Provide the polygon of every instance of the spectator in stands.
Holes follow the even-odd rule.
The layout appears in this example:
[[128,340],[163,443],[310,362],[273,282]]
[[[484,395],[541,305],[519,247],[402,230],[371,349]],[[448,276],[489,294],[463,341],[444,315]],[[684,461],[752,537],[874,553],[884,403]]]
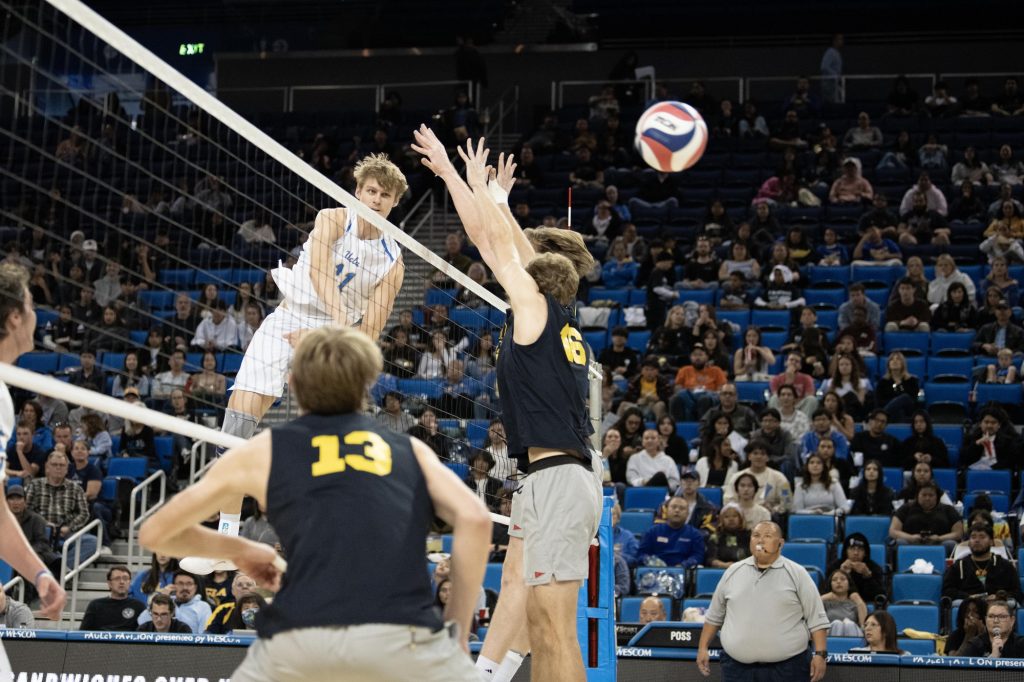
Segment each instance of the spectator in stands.
[[733,564],[750,556],[750,531],[744,527],[744,519],[739,507],[735,502],[724,505],[718,516],[718,525],[706,542],[705,565],[716,568],[727,568]]
[[1016,633],[1016,620],[1009,604],[1001,599],[988,602],[985,618],[986,632],[966,642],[959,652],[960,656],[995,658],[1024,658],[1024,638]]
[[603,190],[604,186],[604,180],[603,165],[600,161],[593,158],[593,154],[596,144],[592,147],[583,143],[579,143],[575,151],[576,166],[569,176],[570,182],[577,188],[589,188]]
[[996,321],[983,325],[977,332],[972,345],[972,352],[976,354],[983,354],[994,358],[1000,349],[1007,348],[1013,351],[1015,355],[1024,352],[1024,329],[1011,321],[1012,311],[1008,302],[1002,299],[995,307]]
[[[919,461],[912,465],[911,475],[906,484],[896,495],[896,500],[905,503],[913,503],[916,501],[918,492],[922,486],[930,482],[935,483],[934,478],[934,469],[932,464],[924,461]],[[940,490],[939,503],[946,505],[954,505],[947,492]]]
[[924,195],[927,211],[933,211],[944,217],[948,214],[947,200],[941,190],[933,184],[928,172],[921,172],[917,183],[909,188],[903,195],[899,208],[901,217],[911,212],[915,207],[915,195],[919,194]]
[[719,402],[718,392],[727,382],[726,376],[721,368],[708,365],[708,355],[703,343],[695,343],[690,354],[691,364],[680,369],[675,380],[677,391],[671,401],[670,409],[676,421],[697,421],[707,411]]
[[[648,356],[641,364],[639,373],[630,378],[619,408],[636,406],[644,412],[644,417],[659,420],[667,415],[667,406],[672,396],[672,383],[668,378],[660,374],[658,360],[652,356]],[[621,364],[619,368],[607,368],[611,371],[621,368]]]
[[766,120],[758,112],[756,105],[753,100],[747,99],[743,105],[743,113],[738,125],[739,135],[746,139],[769,138],[770,132]]
[[987,164],[978,158],[975,147],[969,146],[964,149],[963,159],[954,165],[951,174],[951,181],[954,186],[960,188],[965,184],[973,186],[981,186],[990,184],[994,182],[994,177]]
[[[614,426],[606,430],[602,438],[602,445],[601,449],[603,464],[605,471],[602,477],[604,486],[608,488],[614,488],[619,498],[623,497],[626,484],[626,465],[629,457],[624,452],[623,441],[620,430]],[[642,426],[642,416],[640,420]]]
[[53,428],[54,440],[54,449],[62,451],[66,454],[70,453],[73,442],[72,430],[70,424],[67,423],[67,411],[62,417],[53,419],[55,424]]
[[991,165],[991,170],[994,176],[994,179],[1002,185],[1018,186],[1024,182],[1024,163],[1013,159],[1013,151],[1010,145],[1005,144],[1000,147],[998,160]]
[[958,102],[957,98],[949,93],[948,86],[945,81],[937,81],[933,87],[933,93],[927,96],[924,101],[925,108],[929,115],[939,118],[951,116],[959,110]]
[[750,440],[745,449],[748,467],[730,476],[723,486],[723,503],[739,502],[739,494],[735,487],[736,480],[743,475],[753,476],[758,485],[755,497],[755,501],[773,514],[783,515],[789,512],[792,501],[792,490],[786,476],[776,468],[769,468],[770,444],[758,435]]
[[1019,603],[1021,599],[1020,585],[1016,569],[1012,562],[993,553],[994,534],[992,526],[982,522],[977,522],[969,528],[969,539],[970,555],[955,561],[944,572],[942,591],[943,597],[956,601],[974,597],[986,598],[990,600],[1010,598]]
[[735,502],[744,518],[744,527],[748,530],[752,530],[759,523],[771,521],[771,513],[762,505],[757,502],[760,486],[756,478],[750,473],[744,471],[732,479],[732,486],[736,496]]
[[840,243],[837,231],[831,227],[826,227],[823,232],[822,243],[816,247],[813,255],[812,262],[820,266],[844,266],[849,264],[850,260],[849,251],[845,245]]
[[1003,348],[998,351],[997,356],[997,362],[986,366],[984,383],[1013,384],[1020,383],[1017,369],[1013,366],[1014,360],[1013,351],[1008,348]]
[[847,411],[857,422],[864,419],[867,408],[873,401],[872,385],[869,378],[861,376],[858,364],[851,355],[843,354],[837,356],[834,372],[822,382],[821,389],[825,393],[834,390],[842,400]]
[[846,512],[847,499],[839,482],[832,479],[830,467],[822,456],[812,452],[805,461],[800,476],[801,480],[796,486],[792,512],[799,514],[817,514],[840,515]]
[[136,627],[136,618],[147,609],[145,604],[129,596],[131,573],[126,565],[115,565],[107,570],[107,583],[111,596],[92,600],[88,606],[79,627],[82,631],[134,631]]
[[98,457],[101,467],[105,472],[107,462],[111,456],[113,444],[104,417],[94,412],[90,412],[83,415],[81,419],[82,432],[88,443],[90,457]]
[[834,433],[843,435],[848,441],[853,437],[855,431],[855,423],[853,418],[846,412],[843,400],[834,389],[830,389],[829,391],[825,392],[820,401],[820,405],[829,417],[829,421]]
[[807,118],[813,118],[819,116],[821,105],[817,98],[810,91],[810,80],[805,76],[799,76],[796,82],[794,91],[783,101],[782,111],[792,110],[796,111],[798,115]]
[[882,236],[881,228],[874,226],[868,226],[852,253],[853,265],[872,265],[883,266],[900,265],[902,261],[902,255],[899,246],[894,242]]
[[863,111],[858,114],[856,126],[847,130],[843,138],[843,148],[849,150],[861,150],[880,149],[883,141],[882,131],[876,126],[871,125],[870,115]]
[[169,556],[154,553],[151,557],[150,567],[136,574],[131,584],[130,595],[135,599],[146,604],[152,595],[161,594],[165,596],[173,595],[173,577],[178,568],[178,560]]
[[435,400],[434,404],[437,411],[451,418],[460,419],[471,419],[474,415],[475,399],[480,391],[480,383],[466,376],[463,361],[459,359],[454,359],[445,366],[445,373],[441,386],[441,396]]
[[925,194],[916,191],[912,196],[912,205],[909,211],[901,213],[900,222],[897,227],[900,245],[932,244],[937,246],[948,245],[951,231],[943,215],[928,208]]
[[72,318],[72,309],[70,305],[61,304],[58,309],[58,318],[47,323],[45,328],[42,346],[49,350],[64,353],[73,353],[78,351],[82,346],[84,335],[80,323]]
[[201,319],[198,311],[194,309],[192,300],[187,293],[179,293],[175,300],[175,314],[165,321],[163,327],[164,338],[177,348],[187,348],[192,337],[195,333]]
[[725,283],[731,273],[736,272],[741,273],[747,282],[755,282],[761,278],[761,266],[749,252],[747,245],[743,242],[735,241],[730,248],[729,258],[723,261],[719,269],[718,278],[720,283]]
[[725,97],[719,104],[719,109],[716,115],[710,119],[711,123],[711,132],[713,136],[728,137],[738,137],[739,133],[739,125],[740,117],[731,100]]
[[414,376],[420,360],[420,354],[418,350],[408,343],[409,337],[405,329],[397,325],[391,332],[392,344],[384,351],[384,366],[386,372],[395,376],[400,379],[410,378]]
[[160,400],[165,400],[170,397],[171,390],[178,388],[184,389],[190,377],[184,368],[185,364],[185,354],[183,350],[176,349],[170,353],[169,370],[157,374],[154,378],[152,390],[152,398]]
[[831,416],[823,408],[819,408],[812,414],[812,429],[806,433],[800,443],[800,450],[801,460],[805,461],[809,455],[818,451],[819,442],[823,439],[827,438],[831,439],[835,447],[835,455],[837,459],[850,460],[850,450],[849,443],[844,434],[834,427]]
[[122,293],[122,286],[121,267],[120,263],[115,260],[111,260],[106,263],[104,277],[93,282],[93,287],[95,294],[95,301],[99,306],[104,307],[110,304],[118,298]]
[[122,398],[129,387],[135,388],[139,396],[144,399],[149,398],[151,391],[151,381],[149,376],[143,372],[140,366],[138,352],[132,349],[125,353],[122,371],[115,375],[111,395],[116,398]]
[[36,400],[28,400],[23,405],[18,421],[24,422],[31,432],[31,440],[34,445],[45,452],[51,451],[54,446],[53,432],[43,419],[43,406]]
[[769,406],[777,408],[778,402],[777,394],[780,387],[785,384],[791,385],[795,388],[797,396],[797,408],[811,416],[817,408],[818,404],[815,394],[814,382],[811,376],[802,371],[804,361],[802,355],[798,352],[789,352],[786,357],[785,365],[783,371],[770,379],[769,388],[772,396],[769,400]]
[[911,88],[909,80],[904,76],[900,75],[895,80],[887,100],[887,107],[885,116],[890,117],[906,117],[911,116],[916,113],[919,108],[919,95]]
[[757,297],[754,303],[755,307],[765,309],[781,310],[785,309],[790,310],[804,306],[806,302],[802,295],[800,290],[794,282],[798,274],[785,265],[773,265],[770,270],[771,274],[762,292]]
[[632,532],[621,527],[620,523],[622,512],[621,506],[616,502],[612,509],[612,523],[613,543],[615,547],[615,551],[623,557],[630,569],[635,568],[639,563],[639,543],[636,537]]
[[201,403],[206,407],[225,405],[227,396],[227,381],[225,376],[217,372],[218,357],[214,352],[208,350],[203,353],[201,363],[201,371],[191,375],[188,380],[189,392],[193,399]]
[[647,349],[648,354],[653,355],[666,370],[675,372],[682,363],[687,352],[691,330],[685,324],[685,309],[679,304],[669,309],[664,323],[653,331]]
[[198,324],[191,345],[207,351],[221,351],[238,346],[238,328],[233,318],[227,314],[227,307],[223,300],[218,298],[215,302],[210,305],[211,317],[204,319]]
[[861,204],[865,202],[869,202],[874,195],[874,191],[870,183],[860,173],[860,160],[855,157],[849,157],[843,161],[843,174],[839,176],[828,191],[828,203],[833,204]]
[[998,116],[1016,116],[1024,114],[1024,102],[1018,88],[1018,78],[1013,76],[1005,78],[1003,92],[995,100],[991,106],[991,113]]
[[48,453],[33,442],[33,429],[29,422],[23,420],[18,422],[14,437],[6,448],[6,476],[28,479],[38,476],[40,471],[44,470]]
[[867,428],[853,436],[850,445],[855,465],[860,466],[860,462],[874,460],[883,462],[885,466],[899,466],[901,454],[901,444],[897,439],[885,431],[890,417],[887,410],[879,408],[872,411],[867,421]]
[[847,572],[840,569],[829,571],[828,584],[831,590],[822,595],[822,600],[826,614],[831,626],[829,634],[835,637],[863,637],[862,627],[867,615],[867,607],[864,600],[853,585],[851,577]]
[[959,116],[966,117],[989,116],[991,112],[991,103],[989,99],[983,96],[980,92],[979,84],[976,78],[971,77],[965,80],[965,90],[963,95],[959,101]]
[[398,433],[404,433],[410,430],[415,424],[415,419],[402,409],[402,394],[396,391],[390,391],[385,394],[384,401],[384,407],[376,416],[377,421],[394,431]]
[[689,506],[689,512],[686,522],[706,534],[714,530],[718,510],[716,505],[698,491],[701,486],[699,474],[693,470],[685,470],[681,475],[681,483],[674,495],[686,500]]
[[770,370],[775,362],[775,356],[773,352],[763,345],[761,329],[755,325],[750,325],[744,333],[745,346],[735,351],[733,361],[733,370],[736,381],[770,381]]
[[626,470],[626,479],[629,485],[636,487],[653,486],[667,486],[670,492],[674,492],[679,485],[680,480],[678,470],[672,459],[662,451],[660,435],[656,429],[645,429],[642,438],[642,451],[628,458]]
[[792,385],[782,384],[776,393],[781,426],[790,436],[794,442],[799,442],[810,429],[810,419],[806,413],[797,408],[796,390]]
[[744,439],[749,439],[751,432],[758,426],[758,419],[756,413],[748,406],[739,403],[737,387],[731,382],[722,385],[718,392],[719,404],[703,414],[700,420],[700,428],[702,432],[707,431],[709,426],[714,424],[715,420],[724,415],[729,417],[734,431]]
[[450,344],[444,331],[438,330],[431,333],[431,349],[421,355],[416,374],[418,377],[430,379],[442,378],[446,373],[446,368],[457,359],[457,349]]
[[243,321],[237,324],[238,332],[238,337],[237,346],[242,353],[247,349],[254,335],[263,322],[263,307],[256,300],[251,300],[245,307],[245,315]]
[[905,356],[898,351],[889,354],[886,363],[886,370],[879,382],[875,397],[878,405],[887,413],[888,417],[897,422],[904,421],[910,416],[917,402],[920,385],[919,378],[909,373],[907,369]]
[[[203,598],[198,579],[194,575],[178,569],[174,576],[174,596],[177,608],[177,616],[180,621],[186,624],[192,633],[198,634],[203,632],[212,611],[210,606]],[[151,621],[150,614],[144,610],[138,619],[139,626]]]
[[480,499],[491,511],[497,511],[498,493],[503,489],[503,481],[498,479],[491,475],[495,462],[492,456],[485,450],[477,449],[472,454],[469,460],[469,469],[463,481]]
[[[962,282],[956,281],[949,284],[946,293],[946,299],[938,306],[934,312],[931,324],[934,331],[959,332],[971,331],[977,327],[977,314],[966,288]],[[1002,258],[1002,269],[1004,277],[1006,273],[1006,261]]]
[[[991,229],[993,233],[980,244],[980,251],[988,256],[990,264],[996,258],[1002,258],[1006,260],[1012,260],[1016,263],[1024,263],[1024,251],[1020,239],[1014,237],[1012,233],[1013,229],[1012,225],[1006,221],[996,221],[986,232],[986,236]],[[1010,206],[1008,201],[1003,206]]]
[[770,467],[792,473],[797,465],[798,444],[786,431],[781,428],[781,416],[777,408],[764,408],[760,414],[760,428],[751,433],[751,441],[758,440],[762,441],[767,449]]
[[532,146],[528,144],[524,144],[520,150],[517,166],[515,172],[515,188],[526,189],[532,187],[537,187],[543,183],[543,172],[537,164],[535,154]]
[[855,515],[891,516],[893,508],[894,491],[885,484],[883,477],[883,463],[877,459],[870,459],[865,462],[859,484],[851,491],[849,499],[853,502],[850,514]]
[[627,346],[628,334],[628,329],[624,327],[615,327],[611,333],[611,345],[602,350],[597,361],[613,376],[621,376],[627,379],[637,376],[639,369],[639,359],[636,350]]
[[853,322],[853,310],[859,307],[866,310],[868,323],[876,328],[880,325],[880,310],[879,305],[866,296],[866,288],[862,282],[854,282],[848,287],[849,296],[848,300],[839,306],[838,313],[838,329],[845,329],[851,326]]
[[433,449],[442,461],[450,461],[450,438],[438,430],[437,417],[435,411],[428,407],[421,412],[418,423],[407,432],[412,436],[422,440]]
[[899,300],[889,303],[886,311],[887,322],[884,331],[922,331],[926,332],[930,330],[931,313],[928,303],[915,297],[915,288],[913,282],[905,277],[898,283]]
[[638,620],[641,625],[645,625],[652,622],[660,622],[668,620],[668,615],[666,614],[664,604],[661,597],[655,596],[647,596],[641,603],[639,610]]
[[807,147],[809,143],[800,136],[800,121],[798,113],[791,109],[785,112],[783,120],[779,124],[773,132],[769,140],[769,146],[771,149],[780,150],[786,147],[791,147],[803,149]]
[[728,436],[716,435],[709,440],[701,441],[706,444],[703,455],[696,461],[695,470],[701,487],[722,487],[738,470],[738,455],[733,448]]
[[75,440],[68,453],[69,464],[67,479],[79,484],[85,493],[86,500],[89,505],[93,517],[99,519],[103,525],[103,544],[108,548],[117,531],[114,522],[114,502],[99,499],[103,479],[103,475],[98,465],[90,462],[88,447],[84,440]]
[[[12,484],[7,487],[6,494],[6,500],[11,511],[18,523],[29,544],[48,568],[55,572],[60,570],[61,556],[55,551],[51,536],[51,530],[47,525],[47,521],[37,512],[29,508],[27,503],[25,487],[19,484]],[[34,586],[25,593],[29,595],[34,595]]]
[[983,222],[986,218],[986,210],[978,195],[978,191],[971,182],[964,182],[960,187],[959,194],[950,208],[949,217],[950,223],[954,225],[966,223],[976,223]]
[[961,656],[966,645],[975,638],[986,634],[985,625],[985,617],[988,605],[988,598],[972,597],[962,600],[957,612],[955,628],[947,638],[945,651],[947,656]]
[[949,171],[948,154],[948,147],[938,141],[938,137],[934,133],[930,133],[927,138],[925,143],[918,149],[918,166],[923,170],[940,175],[944,175]]
[[[148,425],[125,419],[121,436],[120,447],[120,456],[129,457],[146,457],[150,470],[160,469],[162,465],[157,455],[154,429]],[[125,402],[134,405],[140,404],[141,400],[137,389],[129,387],[125,392],[124,398]],[[173,473],[168,479],[168,487],[173,491],[178,483],[176,477]]]
[[627,202],[631,213],[635,217],[639,209],[674,208],[678,207],[677,194],[679,190],[678,178],[673,174],[658,172],[644,172],[641,176],[641,183],[637,194]]
[[917,463],[923,463],[932,467],[943,468],[949,466],[948,448],[943,440],[934,435],[931,418],[926,410],[920,409],[913,413],[911,424],[911,435],[901,443],[901,466],[906,470],[916,470]]
[[[28,483],[26,496],[28,507],[40,515],[52,528],[55,539],[60,544],[69,537],[83,528],[89,520],[90,509],[83,488],[67,478],[69,463],[66,454],[54,450],[47,458],[43,476],[35,478]],[[87,533],[81,539],[81,557],[87,558],[94,552],[96,545],[96,537]]]
[[963,532],[961,518],[953,506],[938,502],[942,491],[933,480],[919,485],[915,502],[902,505],[896,512],[890,526],[889,536],[897,545],[918,544],[932,545],[937,544],[943,545],[946,552],[950,554]]
[[1013,191],[1014,185],[1007,182],[1001,182],[999,188],[999,194],[997,198],[989,204],[986,212],[988,220],[996,220],[1002,213],[1002,206],[1004,202],[1011,201],[1014,205],[1017,211],[1017,215],[1024,214],[1024,204],[1013,197]]
[[101,320],[92,328],[86,330],[84,343],[89,346],[98,350],[114,353],[122,352],[131,345],[128,331],[119,316],[116,307],[112,305],[103,307]]
[[969,301],[976,297],[974,281],[967,275],[958,269],[954,260],[949,254],[942,254],[936,259],[935,277],[929,285],[927,298],[930,304],[937,306],[946,300],[947,290],[951,283],[958,282],[965,287]]
[[1010,435],[1011,430],[1005,426],[1012,426],[1005,412],[1000,408],[989,406],[981,410],[977,426],[969,431],[964,438],[964,445],[961,449],[960,464],[962,468],[979,470],[1000,469],[1018,470],[1017,439]]
[[1024,238],[1024,220],[1021,216],[1021,212],[1014,201],[1009,199],[1000,201],[998,213],[991,221],[982,236],[989,237],[998,234],[998,229],[1002,226],[1008,228],[1009,236],[1015,239],[1019,239]]
[[704,535],[696,528],[687,523],[689,512],[689,504],[683,497],[673,496],[666,505],[666,522],[655,525],[648,529],[640,543],[639,554],[641,563],[648,566],[678,566],[690,568],[703,564],[705,557]]
[[35,629],[35,620],[31,609],[24,603],[7,596],[3,591],[0,591],[0,627],[10,630],[19,629]]
[[144,632],[191,634],[192,630],[184,623],[178,620],[175,616],[176,607],[173,599],[165,594],[157,593],[153,597],[149,604],[149,610],[150,621],[137,627],[137,632]]

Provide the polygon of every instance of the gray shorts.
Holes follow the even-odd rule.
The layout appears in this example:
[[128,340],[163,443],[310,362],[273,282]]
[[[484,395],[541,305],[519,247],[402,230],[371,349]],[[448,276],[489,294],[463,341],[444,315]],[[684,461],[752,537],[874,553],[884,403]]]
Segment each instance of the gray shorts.
[[591,542],[597,532],[603,507],[600,473],[595,473],[593,458],[591,470],[571,463],[534,471],[523,479],[520,490],[513,496],[509,535],[524,539],[524,577],[527,585],[540,585],[555,581],[570,581],[587,579],[589,569],[588,553]]
[[259,639],[249,649],[246,657],[231,678],[233,682],[315,682],[319,681],[374,682],[381,680],[414,680],[428,682],[479,682],[480,678],[470,657],[457,646],[446,627],[435,633],[424,627],[372,624],[358,626],[327,628],[307,628],[283,632],[269,639]]

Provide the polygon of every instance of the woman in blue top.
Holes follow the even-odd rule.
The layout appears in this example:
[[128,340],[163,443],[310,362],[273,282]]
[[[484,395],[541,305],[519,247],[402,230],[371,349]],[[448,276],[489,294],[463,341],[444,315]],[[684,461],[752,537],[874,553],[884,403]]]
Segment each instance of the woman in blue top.
[[54,449],[54,442],[52,430],[42,422],[43,408],[36,400],[28,400],[23,406],[20,417],[21,420],[28,422],[33,434],[33,444],[48,454]]
[[178,560],[169,556],[153,553],[151,561],[151,565],[149,569],[139,572],[132,581],[129,596],[143,603],[148,605],[150,598],[158,591],[166,594],[173,595],[173,575],[178,569]]
[[638,266],[629,256],[624,243],[618,241],[612,243],[606,261],[602,267],[602,283],[609,288],[619,288],[632,286],[636,277]]

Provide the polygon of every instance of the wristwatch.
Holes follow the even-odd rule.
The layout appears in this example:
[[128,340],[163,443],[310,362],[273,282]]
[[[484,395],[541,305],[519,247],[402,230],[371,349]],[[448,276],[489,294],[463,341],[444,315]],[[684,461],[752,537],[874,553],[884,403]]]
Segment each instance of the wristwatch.
[[815,656],[819,656],[823,658],[823,659],[827,659],[828,652],[824,650],[817,650],[813,652],[814,657]]

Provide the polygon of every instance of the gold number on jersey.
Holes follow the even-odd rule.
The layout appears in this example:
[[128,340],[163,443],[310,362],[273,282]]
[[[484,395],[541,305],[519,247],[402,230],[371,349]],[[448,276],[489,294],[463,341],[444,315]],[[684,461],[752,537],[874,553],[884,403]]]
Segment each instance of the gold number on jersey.
[[582,337],[579,331],[566,323],[560,331],[560,336],[567,359],[570,363],[582,365],[586,365],[586,348],[582,341]]
[[319,451],[319,459],[311,467],[312,476],[316,477],[344,472],[348,466],[355,470],[380,476],[390,475],[392,468],[392,454],[390,446],[377,434],[369,431],[353,431],[344,436],[345,445],[362,445],[363,454],[347,454],[343,458],[340,454],[341,439],[335,435],[322,435],[314,437],[310,444]]

